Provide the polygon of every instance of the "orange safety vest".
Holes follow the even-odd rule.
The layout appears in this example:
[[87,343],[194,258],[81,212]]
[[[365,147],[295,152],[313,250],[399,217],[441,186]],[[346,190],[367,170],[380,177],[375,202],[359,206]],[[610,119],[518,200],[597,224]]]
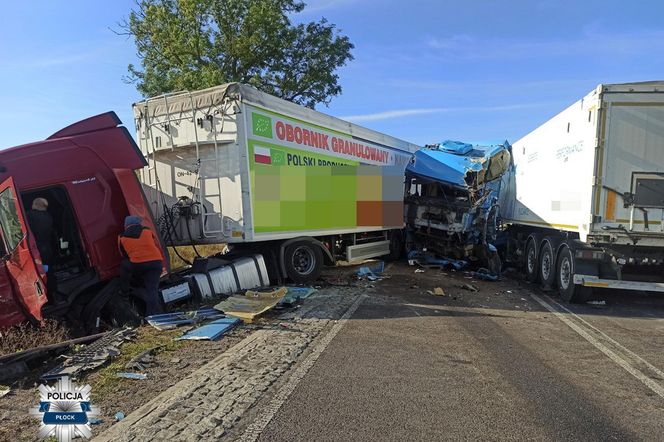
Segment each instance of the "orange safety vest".
[[162,261],[162,257],[161,248],[157,245],[158,243],[152,231],[145,227],[143,227],[138,237],[125,236],[125,233],[120,235],[118,241],[121,254],[129,259],[130,263],[142,263],[152,261]]

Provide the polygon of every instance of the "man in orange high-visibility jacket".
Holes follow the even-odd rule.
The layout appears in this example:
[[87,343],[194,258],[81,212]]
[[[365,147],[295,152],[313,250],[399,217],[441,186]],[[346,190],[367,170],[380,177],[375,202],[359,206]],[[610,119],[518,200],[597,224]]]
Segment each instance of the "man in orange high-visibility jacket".
[[137,216],[126,216],[124,224],[125,229],[118,239],[119,249],[123,258],[121,270],[122,290],[128,290],[132,276],[139,277],[142,281],[145,291],[146,316],[164,313],[163,305],[159,296],[158,287],[163,265],[161,249],[158,241],[153,232],[141,224],[141,218]]

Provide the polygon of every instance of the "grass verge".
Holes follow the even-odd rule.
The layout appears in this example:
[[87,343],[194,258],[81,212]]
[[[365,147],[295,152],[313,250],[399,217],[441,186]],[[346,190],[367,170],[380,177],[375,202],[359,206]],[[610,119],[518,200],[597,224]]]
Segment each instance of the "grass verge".
[[94,386],[93,396],[102,397],[115,390],[124,383],[136,382],[131,380],[117,377],[118,372],[132,371],[126,369],[125,366],[132,358],[147,350],[155,348],[154,354],[165,352],[173,352],[179,349],[183,345],[183,341],[176,341],[173,339],[181,334],[183,330],[170,330],[160,331],[150,326],[145,326],[137,329],[137,336],[134,341],[124,343],[121,348],[121,354],[110,363],[96,373],[97,377]]

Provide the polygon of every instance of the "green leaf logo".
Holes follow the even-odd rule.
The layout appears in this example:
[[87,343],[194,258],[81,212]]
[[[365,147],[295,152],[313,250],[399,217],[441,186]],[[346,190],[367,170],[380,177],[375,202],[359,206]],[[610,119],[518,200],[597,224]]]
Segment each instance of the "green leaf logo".
[[286,164],[286,154],[282,151],[274,149],[271,150],[272,165],[280,166]]
[[271,118],[265,116],[257,113],[252,113],[252,122],[253,134],[256,135],[267,138],[272,138],[272,122]]

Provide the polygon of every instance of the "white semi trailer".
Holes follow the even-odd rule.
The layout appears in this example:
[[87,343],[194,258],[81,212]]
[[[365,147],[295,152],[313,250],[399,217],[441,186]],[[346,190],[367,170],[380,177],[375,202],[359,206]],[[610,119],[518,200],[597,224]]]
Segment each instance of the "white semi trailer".
[[400,250],[402,241],[404,169],[419,146],[350,123],[266,94],[246,85],[231,83],[199,91],[168,94],[137,103],[133,107],[139,145],[149,164],[139,175],[162,236],[169,245],[210,244],[224,243],[239,253],[260,253],[278,268],[270,274],[301,282],[317,278],[323,262],[331,263],[340,257],[349,261],[385,255]]
[[529,279],[558,290],[565,300],[583,301],[594,288],[604,288],[664,292],[664,82],[637,83],[600,85],[586,96],[513,144],[513,166],[504,178],[501,205],[502,221],[506,229],[506,256],[524,264],[526,274]]

